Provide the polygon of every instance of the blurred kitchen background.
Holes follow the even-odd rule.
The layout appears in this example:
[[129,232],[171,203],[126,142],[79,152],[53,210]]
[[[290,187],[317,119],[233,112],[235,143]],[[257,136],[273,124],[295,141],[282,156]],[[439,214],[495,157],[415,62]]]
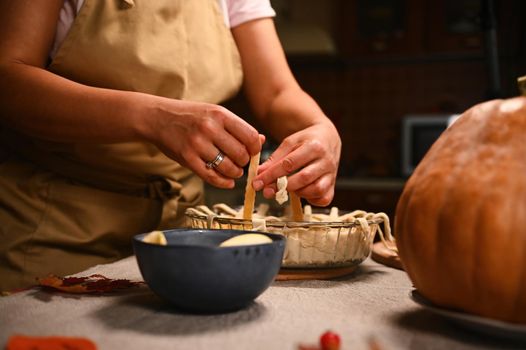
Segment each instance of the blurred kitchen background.
[[[384,211],[393,219],[397,200],[410,173],[427,149],[446,127],[451,118],[476,104],[489,99],[518,96],[517,78],[526,74],[526,0],[270,0],[277,13],[275,22],[290,65],[301,86],[313,97],[336,125],[342,138],[343,145],[335,198],[332,204],[344,210],[362,209],[375,212]],[[238,181],[235,192],[208,189],[207,203],[225,202],[232,205],[242,205],[245,179]],[[254,119],[241,94],[224,105],[263,131],[264,127]],[[265,158],[277,144],[271,142],[265,145]],[[257,202],[263,200],[259,193]]]

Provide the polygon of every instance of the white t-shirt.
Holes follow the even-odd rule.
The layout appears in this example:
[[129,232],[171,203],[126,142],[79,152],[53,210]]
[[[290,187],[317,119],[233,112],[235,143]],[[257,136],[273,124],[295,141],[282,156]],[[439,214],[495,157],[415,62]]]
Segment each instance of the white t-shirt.
[[[225,23],[228,27],[233,28],[245,22],[255,19],[275,16],[275,12],[271,6],[270,0],[217,0],[222,11]],[[65,0],[60,13],[54,43],[49,57],[53,58],[66,36],[76,16],[83,4],[85,0]]]

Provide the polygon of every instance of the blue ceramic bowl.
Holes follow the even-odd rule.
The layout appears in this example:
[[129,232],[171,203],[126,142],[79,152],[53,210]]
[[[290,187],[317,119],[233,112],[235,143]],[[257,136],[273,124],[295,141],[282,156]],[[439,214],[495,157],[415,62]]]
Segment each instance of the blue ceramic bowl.
[[273,281],[279,271],[285,248],[285,237],[275,234],[263,233],[272,239],[272,243],[247,246],[229,247],[218,247],[221,242],[234,236],[246,233],[255,233],[251,231],[184,229],[177,229],[163,232],[167,240],[167,246],[149,244],[141,241],[146,234],[141,234],[134,237],[133,244],[139,268],[145,281],[155,294],[178,308],[192,312],[212,313],[233,311],[245,307],[267,289]]

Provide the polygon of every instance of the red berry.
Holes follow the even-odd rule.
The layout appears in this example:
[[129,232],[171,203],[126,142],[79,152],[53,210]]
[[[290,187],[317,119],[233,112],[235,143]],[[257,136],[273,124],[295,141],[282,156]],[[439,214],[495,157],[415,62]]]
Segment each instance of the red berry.
[[339,335],[329,330],[322,334],[320,338],[320,345],[322,349],[323,350],[339,350],[341,341]]

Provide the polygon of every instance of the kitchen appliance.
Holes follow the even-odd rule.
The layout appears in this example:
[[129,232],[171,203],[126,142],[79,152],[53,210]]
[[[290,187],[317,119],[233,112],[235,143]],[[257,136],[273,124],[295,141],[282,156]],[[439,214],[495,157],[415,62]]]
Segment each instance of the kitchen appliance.
[[460,115],[454,114],[419,114],[417,115],[408,115],[404,117],[402,121],[401,140],[401,175],[407,177],[411,175],[415,168],[434,142],[439,138],[443,131],[447,129]]

